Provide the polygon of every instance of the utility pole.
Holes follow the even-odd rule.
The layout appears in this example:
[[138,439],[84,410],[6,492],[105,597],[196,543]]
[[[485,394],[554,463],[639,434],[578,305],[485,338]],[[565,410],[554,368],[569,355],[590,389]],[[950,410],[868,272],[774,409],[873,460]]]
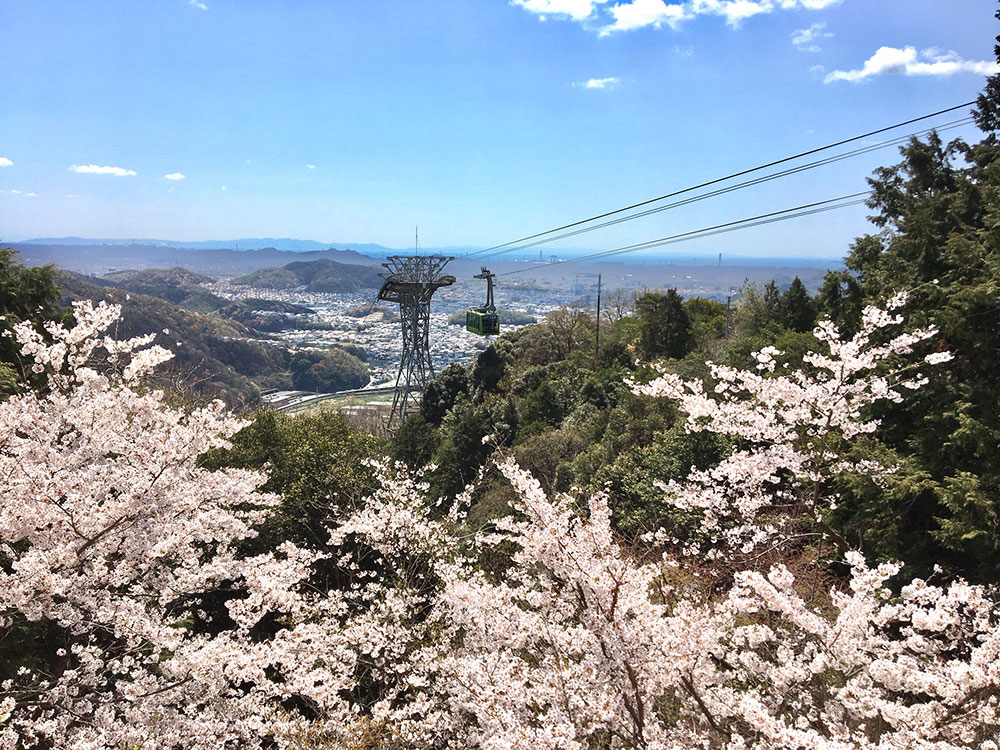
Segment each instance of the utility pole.
[[726,311],[726,323],[725,338],[729,338],[731,331],[731,305],[732,289],[731,287],[727,296]]
[[599,358],[600,327],[601,313],[601,274],[598,274],[598,281],[597,289],[596,324],[595,347],[595,369],[597,369]]

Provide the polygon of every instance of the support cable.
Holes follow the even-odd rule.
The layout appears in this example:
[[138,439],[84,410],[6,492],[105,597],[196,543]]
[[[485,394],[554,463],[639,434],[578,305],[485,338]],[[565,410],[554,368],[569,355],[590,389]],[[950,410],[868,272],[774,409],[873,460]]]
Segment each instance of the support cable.
[[561,261],[550,262],[541,266],[529,266],[502,273],[497,276],[507,276],[552,266],[564,266],[570,263],[579,262],[634,252],[726,233],[815,214],[864,203],[871,191],[863,191],[855,193],[772,212],[660,238]]
[[942,132],[972,123],[973,119],[969,117],[954,121],[937,128],[926,129],[832,156],[790,168],[690,197],[597,224],[545,238],[538,242],[515,245],[490,253],[489,258],[516,251],[535,247],[669,210],[740,190],[806,171],[884,148],[904,143],[913,137],[920,137],[934,131]]
[[739,171],[695,185],[642,201],[627,206],[563,225],[552,229],[523,237],[504,243],[468,253],[464,257],[472,257],[524,242],[592,222],[677,196],[762,170],[880,134],[885,132],[977,104],[974,100],[969,102],[939,110],[935,112],[913,118],[861,134],[753,167]]

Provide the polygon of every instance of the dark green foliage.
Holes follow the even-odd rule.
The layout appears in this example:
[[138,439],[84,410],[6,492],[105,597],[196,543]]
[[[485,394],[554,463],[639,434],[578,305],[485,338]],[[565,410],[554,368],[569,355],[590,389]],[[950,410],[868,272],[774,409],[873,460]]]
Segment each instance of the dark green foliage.
[[282,503],[265,523],[258,538],[248,541],[253,553],[269,551],[286,539],[314,548],[325,548],[328,537],[326,526],[330,518],[357,506],[358,501],[373,490],[372,472],[364,462],[381,454],[379,442],[369,435],[351,432],[343,416],[328,412],[290,417],[269,409],[254,413],[251,423],[232,438],[232,447],[226,450],[215,450],[203,457],[202,464],[211,470],[227,467],[260,470],[267,469],[269,478],[262,490],[282,494]]
[[762,290],[753,283],[748,281],[742,288],[736,315],[736,326],[741,336],[751,336],[762,335],[768,338],[781,329],[781,295],[774,281],[769,282]]
[[397,460],[404,461],[411,469],[419,469],[431,462],[439,444],[439,436],[433,425],[426,420],[421,413],[409,415],[392,437],[391,446],[391,455]]
[[[59,289],[55,280],[55,269],[51,266],[28,268],[15,261],[16,250],[6,247],[0,247],[0,319],[0,333],[11,330],[15,324],[27,320],[38,323],[60,317],[60,312],[56,305],[59,295]],[[12,337],[0,335],[0,399],[17,391],[19,381],[27,379],[28,367],[24,367],[19,352],[19,346]]]
[[358,358],[339,348],[333,348],[323,351],[308,350],[295,352],[291,357],[290,367],[293,387],[300,390],[329,393],[358,388],[366,386],[370,379],[367,366]]
[[643,354],[648,358],[668,357],[673,358],[681,358],[689,352],[692,345],[691,322],[684,307],[682,299],[675,289],[668,289],[665,295],[649,291],[637,299],[635,305],[637,314],[642,324],[640,343]]
[[726,313],[726,306],[722,303],[702,297],[690,297],[684,301],[684,308],[690,320],[692,337],[695,346],[702,346],[709,340],[721,337],[725,333]]
[[606,488],[616,527],[631,538],[649,530],[665,527],[679,538],[686,538],[693,517],[665,503],[663,490],[655,483],[684,479],[692,467],[705,468],[720,460],[730,446],[722,436],[707,432],[687,433],[680,424],[656,435],[656,439],[646,444],[633,445],[621,452],[599,470],[594,477],[593,485]]
[[910,326],[938,325],[941,333],[933,345],[954,352],[954,360],[937,368],[928,385],[910,396],[903,406],[884,409],[882,436],[887,445],[909,461],[917,478],[906,504],[892,508],[906,527],[921,528],[935,543],[917,548],[902,539],[897,545],[904,559],[925,568],[935,559],[947,560],[955,571],[975,580],[1000,580],[1000,449],[1000,369],[996,365],[1000,334],[1000,151],[996,138],[999,77],[992,76],[975,115],[987,131],[984,141],[972,147],[959,140],[946,145],[934,132],[924,141],[914,139],[901,150],[902,162],[876,171],[871,200],[872,220],[887,232],[860,238],[852,248],[846,264],[859,278],[864,304],[876,303],[903,289],[911,292],[906,311]]
[[465,368],[456,363],[452,363],[442,370],[434,380],[427,384],[423,393],[421,407],[421,413],[428,423],[439,426],[448,412],[454,405],[458,396],[469,392],[469,381]]
[[816,298],[816,304],[821,317],[828,318],[833,321],[844,334],[851,335],[855,332],[860,321],[862,309],[862,297],[861,284],[855,275],[846,271],[828,271],[824,277],[823,283]]
[[432,476],[432,488],[440,497],[452,497],[462,491],[465,486],[473,480],[492,449],[482,441],[491,432],[487,413],[475,406],[464,393],[459,395],[441,425],[440,441],[433,461],[439,466]]
[[816,307],[801,279],[797,275],[789,287],[782,295],[780,305],[781,322],[785,327],[798,332],[807,332],[814,329],[816,322]]
[[550,381],[545,380],[524,399],[521,414],[522,429],[525,434],[529,434],[551,428],[556,428],[561,424],[566,412],[560,395],[556,387]]
[[494,346],[491,345],[476,357],[471,374],[471,385],[473,389],[488,392],[495,391],[506,370],[506,363]]

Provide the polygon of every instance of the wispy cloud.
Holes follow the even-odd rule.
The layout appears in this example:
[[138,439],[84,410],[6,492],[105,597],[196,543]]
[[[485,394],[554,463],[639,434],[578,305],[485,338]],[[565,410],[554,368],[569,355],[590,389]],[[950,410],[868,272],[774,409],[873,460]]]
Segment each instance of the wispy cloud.
[[67,194],[66,193],[65,198],[70,199],[76,199],[80,197],[78,194]]
[[22,194],[22,191],[17,189],[12,189],[9,191],[13,194],[18,195]]
[[305,165],[307,169],[312,170],[316,169],[316,165],[314,164],[307,164]]
[[0,167],[5,167],[12,166],[13,162],[8,158],[4,157],[0,157]]
[[175,172],[164,175],[165,179],[173,181],[179,181],[185,179],[185,175],[179,172]]
[[859,69],[846,71],[836,70],[825,76],[824,83],[837,81],[858,82],[878,75],[889,74],[912,76],[948,76],[963,72],[975,73],[981,75],[990,75],[1000,72],[1000,65],[993,61],[975,61],[965,60],[952,51],[944,51],[933,48],[918,52],[912,45],[901,49],[883,45]]
[[584,21],[594,14],[596,7],[608,0],[513,0],[513,4],[523,7],[524,9],[541,17],[541,21],[550,15],[558,17],[569,18],[575,21]]
[[696,2],[695,6],[701,6],[703,12],[723,16],[726,20],[726,24],[734,28],[739,28],[745,20],[757,15],[770,13],[774,8],[774,4],[768,0],[731,0],[727,2],[719,2],[715,0],[701,2]]
[[603,37],[615,32],[632,30],[652,26],[658,29],[665,23],[675,29],[687,18],[684,6],[679,4],[667,4],[662,0],[634,0],[630,3],[614,5],[610,10],[614,20],[612,24],[604,26],[600,32]]
[[843,0],[677,0],[671,3],[664,0],[631,0],[613,3],[609,0],[512,0],[514,4],[544,20],[550,16],[560,19],[574,21],[598,32],[601,36],[650,27],[657,29],[667,26],[676,30],[685,22],[702,15],[721,16],[731,28],[739,28],[747,19],[779,10],[818,10],[838,4]]
[[38,194],[34,192],[30,192],[26,194],[26,197],[36,197],[39,195]]
[[589,89],[610,89],[616,87],[621,80],[616,77],[608,77],[604,78],[592,78],[585,81],[573,83],[574,87]]
[[822,51],[818,42],[823,39],[833,38],[834,34],[826,31],[826,23],[815,23],[805,29],[799,29],[793,32],[791,36],[791,42],[799,51],[815,53]]
[[116,166],[103,166],[91,164],[89,165],[73,165],[68,168],[69,171],[81,174],[106,174],[120,177],[127,176],[134,176],[138,173],[132,170]]
[[189,4],[190,6],[199,10],[206,11],[209,9],[207,5],[199,0],[189,0]]

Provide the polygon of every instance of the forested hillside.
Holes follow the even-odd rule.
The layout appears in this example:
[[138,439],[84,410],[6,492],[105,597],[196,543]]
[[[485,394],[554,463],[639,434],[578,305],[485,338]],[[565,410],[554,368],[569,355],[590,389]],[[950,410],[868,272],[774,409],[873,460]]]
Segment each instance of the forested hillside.
[[[88,277],[47,267],[26,268],[17,263],[16,253],[4,249],[0,255],[0,282],[6,292],[4,308],[0,308],[10,325],[24,319],[70,320],[69,305],[76,300],[106,301],[121,305],[123,313],[112,335],[124,338],[153,334],[175,354],[171,360],[158,369],[150,383],[182,399],[199,403],[219,397],[235,410],[259,405],[260,391],[267,388],[296,388],[304,390],[331,391],[361,387],[370,380],[363,352],[354,347],[331,347],[324,351],[292,352],[285,344],[258,339],[262,333],[293,327],[319,327],[321,323],[308,317],[311,309],[278,301],[248,299],[232,303],[199,287],[205,277],[179,269],[119,273],[109,278]],[[19,391],[18,382],[29,376],[27,362],[16,354],[8,339],[2,339],[8,349],[0,351],[0,395]]]
[[289,263],[280,267],[264,268],[233,279],[234,284],[258,288],[285,289],[302,287],[311,292],[348,292],[381,287],[382,280],[376,269],[366,266],[346,264],[327,259],[321,259],[312,261],[300,261]]

